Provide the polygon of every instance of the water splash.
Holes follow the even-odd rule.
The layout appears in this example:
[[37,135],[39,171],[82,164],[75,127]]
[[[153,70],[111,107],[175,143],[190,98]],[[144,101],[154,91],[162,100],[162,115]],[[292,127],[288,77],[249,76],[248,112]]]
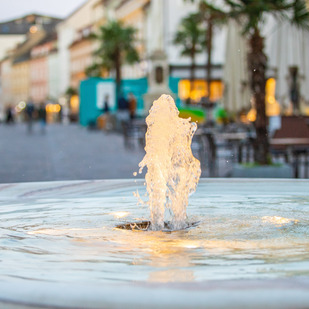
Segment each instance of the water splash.
[[165,210],[169,209],[171,213],[171,229],[181,229],[186,227],[186,208],[188,204],[188,198],[189,194],[195,191],[201,173],[200,162],[192,155],[191,146],[192,138],[197,128],[196,123],[191,123],[190,119],[183,119],[178,116],[179,112],[172,97],[168,95],[162,95],[158,100],[154,101],[153,105],[146,120],[147,126],[145,156],[139,165],[141,174],[143,168],[147,165],[147,172],[145,176],[149,198],[149,204],[151,215],[152,230],[160,230],[164,228],[164,220]]

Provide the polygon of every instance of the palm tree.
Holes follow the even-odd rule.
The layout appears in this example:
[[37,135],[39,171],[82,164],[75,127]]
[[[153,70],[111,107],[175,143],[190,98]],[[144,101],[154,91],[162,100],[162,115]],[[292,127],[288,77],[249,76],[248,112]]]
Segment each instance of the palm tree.
[[265,20],[265,15],[270,14],[277,18],[282,18],[300,27],[304,27],[309,29],[309,13],[306,8],[305,0],[224,0],[226,10],[216,7],[207,1],[204,1],[205,5],[214,10],[223,14],[228,18],[233,18],[240,22],[243,27],[243,35],[248,38],[249,45],[248,62],[249,68],[251,89],[257,112],[255,124],[256,134],[256,141],[254,147],[254,158],[257,163],[264,165],[269,163],[269,145],[267,133],[267,119],[265,109],[265,93],[266,77],[265,73],[267,64],[267,58],[264,52],[264,38],[261,32],[261,27]]
[[183,19],[180,24],[179,29],[175,35],[173,43],[182,47],[181,51],[181,55],[185,56],[189,56],[191,58],[190,79],[190,92],[189,90],[190,96],[194,86],[195,74],[195,69],[196,65],[195,60],[197,54],[202,52],[205,45],[204,36],[204,29],[201,27],[199,14],[191,14]]
[[108,22],[107,24],[101,27],[98,34],[93,34],[91,37],[99,41],[100,45],[98,49],[94,53],[97,60],[94,64],[87,68],[86,73],[89,76],[100,76],[103,69],[110,71],[111,70],[115,70],[116,82],[116,92],[119,96],[121,84],[121,65],[125,62],[132,64],[139,60],[139,56],[134,44],[136,40],[135,37],[136,29],[130,26],[126,26],[120,21],[113,20]]
[[[210,99],[211,91],[211,79],[212,68],[211,64],[212,60],[213,35],[213,34],[216,27],[221,25],[225,22],[227,17],[225,13],[217,9],[213,6],[203,0],[199,0],[199,12],[197,13],[201,22],[204,22],[206,26],[205,37],[204,42],[208,44],[205,45],[207,54],[206,71],[206,80],[208,96]],[[188,0],[194,2],[197,0]]]
[[212,67],[211,65],[212,59],[213,36],[214,28],[222,24],[226,21],[226,14],[207,4],[207,2],[200,0],[199,7],[199,12],[201,19],[205,21],[207,29],[206,33],[207,51],[206,75],[206,79],[208,91],[208,96],[210,100],[211,91]]

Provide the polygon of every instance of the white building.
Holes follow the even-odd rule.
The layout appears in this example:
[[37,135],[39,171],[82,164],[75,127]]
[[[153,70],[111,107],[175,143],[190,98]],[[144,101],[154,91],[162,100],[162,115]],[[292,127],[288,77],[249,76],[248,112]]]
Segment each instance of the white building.
[[57,100],[61,94],[60,89],[59,77],[60,75],[60,67],[58,50],[54,50],[49,53],[48,58],[48,94],[49,98],[53,100]]
[[291,92],[294,84],[298,91],[299,107],[301,113],[309,114],[309,31],[305,29],[300,29],[295,26],[283,21],[274,21],[271,17],[265,30],[266,44],[266,50],[268,58],[269,69],[271,70],[272,74],[276,81],[276,99],[280,104],[283,109],[287,110],[292,108],[291,103]]
[[58,40],[59,63],[60,67],[60,93],[64,95],[70,84],[70,47],[73,42],[77,39],[79,34],[81,30],[94,25],[98,25],[102,21],[104,9],[101,0],[88,0],[82,5],[73,12],[62,22],[57,26]]
[[9,104],[11,104],[12,97],[11,93],[12,93],[10,80],[11,76],[11,60],[10,58],[6,58],[1,61],[0,79],[1,85],[1,90],[0,95],[1,93],[0,102],[0,121],[4,120],[5,106]]
[[[176,33],[183,18],[198,10],[198,4],[182,0],[128,0],[124,1],[118,0],[105,0],[105,4],[107,8],[107,17],[117,19],[122,21],[126,24],[134,27],[138,30],[137,37],[137,48],[140,52],[141,62],[132,66],[128,65],[124,65],[122,69],[122,74],[123,78],[139,78],[145,76],[149,76],[150,90],[153,78],[151,72],[155,65],[153,58],[154,53],[158,51],[163,55],[165,64],[161,63],[164,67],[165,76],[178,78],[185,81],[179,84],[179,95],[187,94],[184,88],[188,88],[189,83],[191,59],[181,55],[181,47],[173,45],[173,40]],[[213,44],[212,65],[212,78],[214,82],[214,86],[219,87],[218,91],[213,94],[219,93],[222,97],[222,88],[221,82],[223,74],[222,65],[224,61],[225,51],[225,28],[215,32]],[[196,66],[195,75],[197,80],[196,83],[206,91],[206,68],[207,55],[205,51],[196,56]],[[202,96],[202,90],[199,94],[197,86],[197,98]],[[158,92],[164,89],[159,87]]]
[[26,35],[22,34],[14,35],[8,35],[0,34],[0,59],[3,59],[9,51],[16,47],[18,44],[22,43],[25,39]]

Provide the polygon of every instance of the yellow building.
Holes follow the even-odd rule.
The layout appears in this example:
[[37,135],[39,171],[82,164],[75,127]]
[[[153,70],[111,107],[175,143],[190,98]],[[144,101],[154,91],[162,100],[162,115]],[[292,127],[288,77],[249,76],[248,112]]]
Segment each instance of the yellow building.
[[9,104],[15,106],[21,101],[26,101],[29,97],[30,86],[29,82],[30,70],[30,52],[31,48],[43,39],[45,35],[45,31],[41,29],[33,33],[30,32],[27,36],[27,40],[26,40],[11,51],[6,59],[2,61],[1,66],[1,72],[2,94],[0,98],[0,105],[4,106]]
[[0,108],[0,113],[3,112],[5,106],[12,103],[11,88],[11,79],[12,61],[10,57],[7,57],[1,61],[0,72],[1,87]]
[[11,70],[11,86],[12,98],[13,102],[16,106],[20,101],[27,101],[29,97],[30,91],[30,78],[29,80],[30,72],[30,62],[29,58],[25,57],[25,59],[20,59],[13,62]]

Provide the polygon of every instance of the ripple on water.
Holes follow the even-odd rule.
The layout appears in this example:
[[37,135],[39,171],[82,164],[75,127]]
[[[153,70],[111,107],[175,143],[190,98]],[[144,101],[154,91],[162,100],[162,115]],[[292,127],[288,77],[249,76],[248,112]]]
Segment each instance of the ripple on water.
[[251,196],[250,199],[242,197],[237,204],[237,198],[229,199],[214,195],[204,198],[192,196],[188,210],[189,222],[201,221],[195,228],[167,233],[160,231],[132,231],[115,229],[116,224],[149,219],[147,207],[137,206],[131,191],[127,191],[127,199],[120,199],[117,204],[116,199],[96,198],[39,200],[23,201],[14,204],[12,209],[7,206],[1,206],[1,218],[0,239],[1,259],[0,276],[9,280],[46,280],[54,282],[84,282],[95,283],[99,281],[113,282],[148,281],[166,282],[173,281],[200,281],[212,279],[269,278],[307,274],[309,267],[309,224],[308,207],[302,204],[294,207],[290,199],[288,209],[280,197],[273,198],[272,203],[267,204],[264,198]]

